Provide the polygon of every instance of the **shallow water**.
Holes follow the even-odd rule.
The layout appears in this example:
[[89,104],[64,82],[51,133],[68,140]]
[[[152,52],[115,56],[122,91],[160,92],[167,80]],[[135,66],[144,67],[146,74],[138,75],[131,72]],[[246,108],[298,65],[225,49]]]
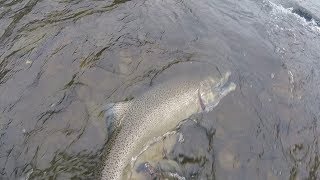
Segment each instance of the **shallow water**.
[[[184,0],[180,1],[158,0],[153,1],[141,0],[92,1],[80,0],[58,0],[54,1],[40,0],[0,0],[0,179],[93,179],[99,175],[97,167],[104,163],[101,158],[107,138],[105,123],[101,111],[101,106],[106,103],[126,100],[131,98],[162,80],[186,71],[197,71],[201,68],[210,69],[223,73],[228,70],[232,72],[232,79],[237,85],[237,90],[224,98],[215,110],[203,115],[198,123],[187,122],[179,131],[186,141],[173,144],[164,157],[175,161],[181,169],[180,175],[190,179],[240,179],[319,179],[318,169],[320,165],[318,140],[320,129],[318,128],[320,107],[319,90],[320,29],[317,23],[319,18],[317,1],[297,1],[293,3],[284,1],[250,0],[202,0],[196,1]],[[302,15],[293,9],[308,9],[308,15]],[[199,142],[199,148],[194,148],[193,141]],[[152,162],[159,159],[150,157],[148,161]]]

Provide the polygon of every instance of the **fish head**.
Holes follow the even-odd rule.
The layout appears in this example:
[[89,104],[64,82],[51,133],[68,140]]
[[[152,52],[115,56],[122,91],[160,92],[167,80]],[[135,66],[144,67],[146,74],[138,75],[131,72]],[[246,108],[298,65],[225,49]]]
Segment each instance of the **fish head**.
[[211,76],[206,77],[203,81],[200,82],[200,85],[198,91],[198,97],[201,108],[201,111],[205,111],[207,112],[212,110],[219,104],[220,100],[228,94],[236,89],[236,84],[232,82],[229,82],[229,78],[231,74],[230,72],[226,72],[226,73],[222,78],[218,79],[214,78]]

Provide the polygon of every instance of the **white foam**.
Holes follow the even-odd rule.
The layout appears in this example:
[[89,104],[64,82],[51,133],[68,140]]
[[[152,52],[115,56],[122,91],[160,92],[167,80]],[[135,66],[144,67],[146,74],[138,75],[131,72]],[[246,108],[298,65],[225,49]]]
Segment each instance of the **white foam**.
[[314,19],[311,19],[311,21],[308,21],[304,18],[292,12],[294,7],[286,8],[279,4],[279,5],[272,2],[268,0],[264,0],[263,3],[268,6],[272,9],[271,14],[274,18],[275,20],[279,20],[283,18],[284,16],[282,15],[286,15],[286,17],[291,16],[291,17],[295,17],[298,22],[302,25],[310,30],[314,31],[312,32],[320,33],[320,27],[319,27]]
[[186,178],[181,176],[178,174],[177,173],[173,173],[169,172],[169,176],[179,180],[186,180]]

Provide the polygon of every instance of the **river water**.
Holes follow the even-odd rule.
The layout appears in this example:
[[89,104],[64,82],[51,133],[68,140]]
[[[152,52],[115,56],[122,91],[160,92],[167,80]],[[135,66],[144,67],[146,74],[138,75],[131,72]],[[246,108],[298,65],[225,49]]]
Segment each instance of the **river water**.
[[[142,155],[140,162],[148,161],[155,169],[165,158],[173,166],[180,178],[191,179],[265,179],[269,180],[282,179],[319,179],[320,159],[319,155],[320,81],[320,3],[316,0],[298,0],[294,1],[268,0],[119,0],[112,1],[88,0],[0,0],[0,179],[94,179],[100,176],[99,170],[103,163],[102,157],[108,137],[101,107],[106,103],[123,101],[131,98],[165,78],[169,78],[182,72],[209,69],[223,73],[231,70],[233,80],[237,85],[237,89],[222,100],[216,109],[199,117],[197,123],[190,119],[177,130],[177,134],[153,146]],[[131,171],[147,179],[151,177],[147,173],[139,174],[136,168]]]

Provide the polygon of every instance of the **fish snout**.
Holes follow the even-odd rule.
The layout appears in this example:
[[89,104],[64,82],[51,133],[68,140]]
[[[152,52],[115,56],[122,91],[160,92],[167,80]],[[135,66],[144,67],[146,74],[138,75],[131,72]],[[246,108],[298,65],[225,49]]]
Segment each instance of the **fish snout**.
[[232,73],[228,72],[218,81],[220,82],[214,81],[214,79],[213,78],[209,78],[208,80],[211,84],[209,86],[203,87],[202,92],[200,98],[199,96],[200,100],[202,109],[203,110],[207,112],[210,111],[218,105],[221,99],[236,89],[236,84],[232,82],[229,82],[229,78],[231,74]]

